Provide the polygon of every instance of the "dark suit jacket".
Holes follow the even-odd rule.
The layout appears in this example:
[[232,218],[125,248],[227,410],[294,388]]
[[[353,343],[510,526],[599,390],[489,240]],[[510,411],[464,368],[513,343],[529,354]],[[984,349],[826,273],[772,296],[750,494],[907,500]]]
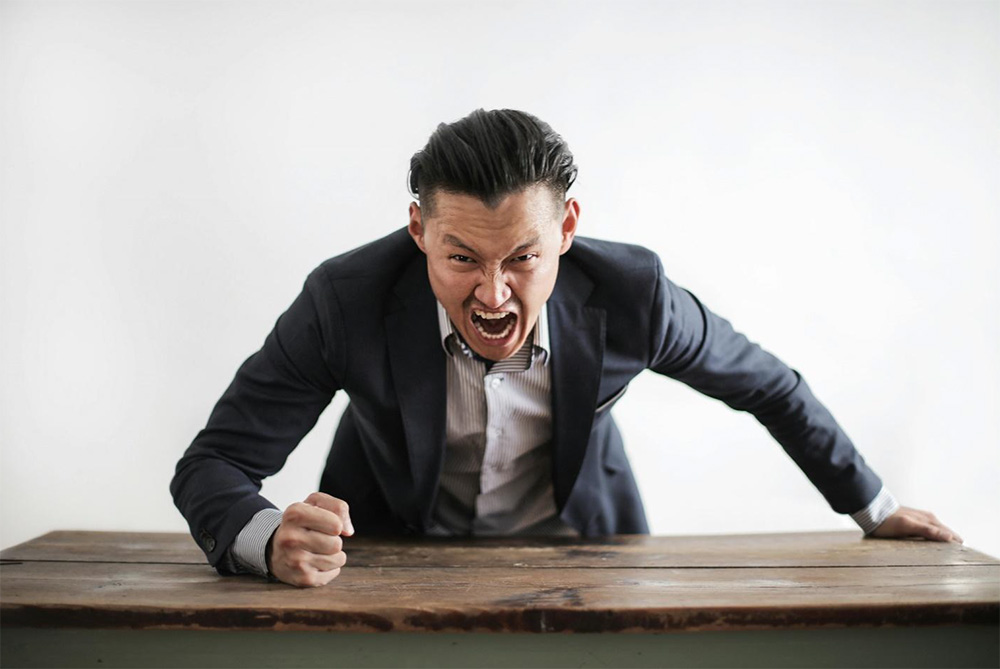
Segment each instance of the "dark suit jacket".
[[[169,489],[196,539],[214,566],[255,512],[274,505],[259,495],[262,479],[279,471],[291,451],[311,428],[338,389],[351,398],[333,440],[319,490],[348,501],[358,533],[421,533],[430,521],[445,451],[445,364],[434,297],[428,281],[425,258],[404,229],[323,263],[308,276],[302,292],[278,320],[260,350],[245,361],[178,465]],[[838,513],[851,513],[868,505],[882,484],[798,373],[733,329],[730,323],[707,310],[694,295],[667,279],[657,255],[641,247],[577,237],[570,251],[561,257],[557,283],[548,302],[552,375],[554,497],[562,519],[585,536],[648,532],[642,504],[610,409],[636,375],[647,369],[672,377],[736,409],[750,412],[765,426]]]

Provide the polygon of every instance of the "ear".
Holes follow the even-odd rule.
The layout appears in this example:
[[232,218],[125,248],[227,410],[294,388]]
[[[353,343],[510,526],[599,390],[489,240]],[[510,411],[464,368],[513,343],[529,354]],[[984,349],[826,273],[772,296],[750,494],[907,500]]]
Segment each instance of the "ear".
[[424,230],[421,215],[421,211],[419,205],[415,202],[411,202],[409,206],[409,217],[408,232],[420,249],[426,254],[426,248],[424,242]]
[[580,213],[580,204],[573,198],[569,198],[565,203],[564,208],[561,233],[562,239],[559,253],[561,255],[567,252],[571,246],[576,231]]

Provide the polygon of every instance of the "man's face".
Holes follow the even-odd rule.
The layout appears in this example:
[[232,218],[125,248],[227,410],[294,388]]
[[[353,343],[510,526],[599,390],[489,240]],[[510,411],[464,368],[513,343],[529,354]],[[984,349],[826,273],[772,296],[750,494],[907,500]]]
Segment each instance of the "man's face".
[[434,293],[462,337],[475,352],[488,359],[496,361],[510,357],[524,345],[555,285],[560,255],[570,249],[579,214],[579,204],[572,198],[560,205],[549,189],[541,185],[535,185],[506,197],[496,209],[491,209],[475,196],[442,192],[434,193],[433,215],[422,220],[419,205],[411,202],[409,232],[427,257],[429,280]]

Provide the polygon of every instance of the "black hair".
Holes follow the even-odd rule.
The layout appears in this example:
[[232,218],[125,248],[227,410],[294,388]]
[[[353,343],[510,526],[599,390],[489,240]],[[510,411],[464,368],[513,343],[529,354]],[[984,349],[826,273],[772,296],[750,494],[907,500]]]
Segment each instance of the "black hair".
[[461,119],[450,124],[440,123],[423,149],[414,154],[411,159],[408,184],[411,195],[418,199],[425,217],[432,214],[434,192],[438,191],[470,195],[480,198],[489,208],[494,208],[508,195],[535,184],[544,184],[561,201],[576,178],[577,168],[567,144],[548,124],[525,112],[506,109],[486,111],[478,109]]

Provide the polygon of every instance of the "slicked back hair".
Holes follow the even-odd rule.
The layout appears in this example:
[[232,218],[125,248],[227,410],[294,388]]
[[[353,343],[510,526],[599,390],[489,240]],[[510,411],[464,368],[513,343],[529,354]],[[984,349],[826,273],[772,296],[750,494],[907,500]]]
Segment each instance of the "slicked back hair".
[[548,124],[528,113],[507,109],[486,111],[478,109],[463,118],[450,124],[440,123],[423,149],[414,154],[411,159],[408,183],[411,195],[419,201],[424,218],[433,215],[433,195],[438,192],[472,195],[478,198],[492,210],[507,196],[537,183],[548,187],[561,204],[566,192],[576,179],[577,168],[567,144]]

